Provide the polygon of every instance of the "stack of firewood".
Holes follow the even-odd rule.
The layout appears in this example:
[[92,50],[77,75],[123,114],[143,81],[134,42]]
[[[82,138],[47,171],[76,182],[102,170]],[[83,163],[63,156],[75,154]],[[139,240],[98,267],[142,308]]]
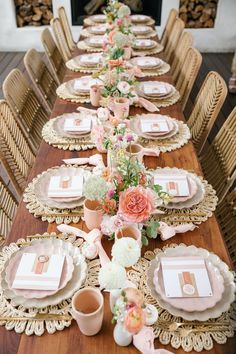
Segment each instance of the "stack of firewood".
[[29,26],[34,26],[49,25],[50,21],[53,16],[52,7],[52,0],[15,0],[16,12],[17,25],[18,27]]
[[216,15],[217,10],[217,6],[218,0],[180,0],[179,16],[185,23],[185,27],[192,28],[209,28],[214,27],[214,23]]

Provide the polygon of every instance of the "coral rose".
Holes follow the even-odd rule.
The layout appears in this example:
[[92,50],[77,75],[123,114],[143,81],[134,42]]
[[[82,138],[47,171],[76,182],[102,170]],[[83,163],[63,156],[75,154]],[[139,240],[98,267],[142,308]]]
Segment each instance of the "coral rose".
[[125,318],[124,324],[127,331],[134,334],[140,331],[144,325],[145,323],[145,316],[144,312],[141,307],[137,306],[134,306],[129,309]]
[[155,208],[155,197],[153,191],[147,188],[146,189],[140,186],[136,187],[130,187],[126,190],[120,193],[119,204],[119,212],[123,217],[126,221],[137,222],[141,222],[145,221],[149,218],[151,213]]

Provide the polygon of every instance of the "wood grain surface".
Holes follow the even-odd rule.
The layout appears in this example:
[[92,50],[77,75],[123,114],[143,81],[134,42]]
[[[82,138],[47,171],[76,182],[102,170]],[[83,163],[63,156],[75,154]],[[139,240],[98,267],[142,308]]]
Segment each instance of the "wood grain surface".
[[[100,333],[93,337],[87,337],[81,334],[74,320],[71,326],[61,332],[59,331],[52,335],[45,333],[42,337],[22,335],[17,334],[13,331],[7,331],[4,327],[0,327],[0,354],[113,354],[117,353],[122,354],[129,354],[139,352],[131,345],[128,347],[120,347],[115,344],[112,333],[114,327],[111,323],[111,314],[109,306],[109,299],[108,294],[104,294],[105,300],[105,312],[103,326]],[[193,231],[184,234],[180,234],[169,240],[164,242],[159,239],[151,241],[148,247],[142,248],[143,253],[148,249],[160,248],[171,243],[179,243],[183,242],[188,245],[192,245],[205,248],[216,253],[222,260],[231,265],[230,259],[215,217],[213,216]],[[180,149],[167,153],[162,153],[158,158],[150,157],[145,157],[144,161],[146,166],[152,168],[159,166],[163,167],[167,166],[188,169],[201,175],[201,168],[195,151],[191,141]],[[8,243],[15,241],[19,238],[39,233],[56,231],[56,223],[49,224],[33,217],[26,208],[24,203],[21,201],[8,239]],[[81,157],[86,157],[97,152],[96,149],[79,152],[64,151],[50,146],[42,140],[36,159],[35,163],[29,176],[29,182],[38,174],[44,171],[48,168],[62,164],[62,159],[66,158]],[[231,354],[235,353],[236,340],[234,339],[228,339],[226,344],[222,345],[215,344],[213,349],[209,351],[203,351],[200,353],[219,354]],[[55,103],[51,118],[55,117],[63,113],[74,112],[78,104],[70,103],[58,98]],[[169,107],[160,109],[160,114],[167,114],[177,119],[184,120],[182,110],[180,104],[176,104]],[[186,353],[181,349],[173,349],[170,345],[164,346],[157,339],[155,342],[155,348],[164,348],[176,353],[181,354]],[[64,81],[85,75],[67,70]],[[148,79],[172,83],[171,76],[167,74],[162,76]],[[111,242],[104,239],[103,242],[104,247],[109,253],[111,248]],[[143,112],[146,110],[131,107],[130,115]],[[86,229],[85,223],[81,222],[75,226]],[[84,53],[76,49],[73,54],[74,56]],[[85,107],[92,108],[88,103]],[[158,57],[164,59],[161,53]],[[104,161],[106,161],[106,156],[104,153]]]

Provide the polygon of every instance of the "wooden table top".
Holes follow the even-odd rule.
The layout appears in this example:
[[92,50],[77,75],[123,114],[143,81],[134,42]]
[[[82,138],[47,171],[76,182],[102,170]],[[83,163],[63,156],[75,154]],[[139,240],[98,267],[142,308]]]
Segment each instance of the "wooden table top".
[[[73,321],[71,326],[62,331],[58,331],[52,335],[45,333],[40,337],[16,334],[15,331],[7,331],[4,327],[0,327],[0,354],[24,354],[28,353],[35,354],[71,354],[78,353],[83,354],[87,353],[94,354],[126,354],[137,353],[137,350],[131,345],[128,347],[120,347],[115,344],[112,333],[114,327],[111,323],[111,314],[109,306],[109,298],[107,293],[105,293],[105,310],[103,326],[101,332],[95,336],[91,337],[87,337],[81,334],[75,321]],[[144,252],[148,249],[161,248],[166,245],[173,243],[183,243],[205,248],[216,253],[222,260],[231,265],[230,259],[217,222],[215,217],[213,216],[193,231],[178,235],[164,242],[158,238],[149,242],[149,247],[143,247],[142,251]],[[198,174],[202,173],[195,149],[191,141],[183,147],[172,152],[165,153],[161,153],[158,158],[150,157],[145,157],[144,161],[146,166],[151,168],[168,166],[182,168],[194,171]],[[7,242],[9,243],[17,240],[18,238],[45,232],[52,232],[57,230],[55,223],[49,224],[33,217],[27,210],[23,201],[21,201]],[[44,171],[48,168],[62,164],[62,159],[77,157],[86,157],[97,152],[96,149],[79,152],[64,151],[53,147],[42,141],[35,162],[28,179],[29,182],[38,174]],[[63,113],[69,113],[75,111],[78,105],[57,98],[52,112],[51,119]],[[236,340],[233,338],[227,340],[227,344],[221,345],[214,343],[214,348],[209,351],[203,351],[200,353],[219,354],[231,354],[235,353]],[[183,112],[179,103],[169,107],[161,108],[160,113],[169,115],[180,120],[184,120]],[[156,348],[164,348],[175,353],[181,354],[185,353],[182,349],[174,350],[170,345],[164,346],[156,339],[155,344]],[[67,70],[64,80],[65,81],[85,75]],[[148,78],[151,80],[159,80],[172,83],[171,75],[167,74],[159,77]],[[137,113],[146,112],[144,109],[131,107],[130,115]],[[104,247],[109,253],[111,246],[111,241],[103,240]],[[82,220],[78,225],[81,229],[87,230]],[[84,53],[76,49],[73,54],[73,56]],[[92,108],[88,103],[85,107]],[[161,54],[157,57],[164,58]],[[106,157],[104,153],[104,162]]]

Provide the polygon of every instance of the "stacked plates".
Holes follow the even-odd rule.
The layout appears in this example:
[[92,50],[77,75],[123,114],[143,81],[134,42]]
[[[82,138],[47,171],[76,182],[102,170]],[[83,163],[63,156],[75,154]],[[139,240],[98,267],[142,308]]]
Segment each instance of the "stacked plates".
[[56,168],[47,170],[38,177],[36,182],[34,185],[34,192],[39,202],[46,206],[51,208],[64,209],[72,209],[82,205],[84,200],[83,194],[77,197],[71,198],[66,197],[54,198],[48,196],[48,190],[51,177],[55,176],[59,176],[62,178],[70,178],[74,176],[82,176],[84,182],[91,174],[91,172],[82,168],[78,167],[66,166],[61,166]]
[[84,41],[88,46],[92,48],[99,49],[103,47],[104,37],[102,36],[93,36],[86,38]]
[[[233,274],[229,270],[228,266],[216,255],[207,251],[207,250],[193,246],[178,246],[174,248],[168,248],[164,251],[157,254],[156,258],[152,260],[148,272],[148,286],[150,287],[152,295],[157,301],[161,307],[165,309],[174,316],[179,316],[189,321],[197,320],[200,321],[206,321],[212,318],[217,318],[224,312],[229,310],[230,304],[234,301],[235,295],[235,286]],[[189,257],[193,258],[196,257],[204,259],[206,266],[213,293],[213,297],[185,298],[172,298],[166,297],[165,293],[160,259],[164,257],[179,257],[184,258]]]
[[105,23],[106,21],[106,16],[102,14],[98,14],[96,15],[90,16],[89,19],[94,22],[97,23]]
[[160,68],[163,64],[164,63],[161,59],[153,57],[147,56],[143,56],[145,57],[139,56],[141,57],[133,58],[129,61],[132,65],[137,66],[142,70],[145,72],[145,70],[154,70]]
[[132,48],[138,51],[139,50],[143,51],[144,50],[149,50],[153,49],[157,47],[157,42],[151,39],[135,39],[132,45]]
[[[83,255],[81,255],[79,248],[74,246],[69,242],[57,239],[33,240],[31,245],[21,249],[12,255],[10,259],[6,262],[1,281],[4,295],[7,299],[12,299],[15,305],[21,305],[27,308],[43,308],[52,305],[56,305],[65,300],[70,298],[82,285],[85,280],[87,272],[87,265]],[[65,262],[64,264],[59,288],[55,291],[25,290],[13,289],[12,285],[21,257],[25,253],[33,253],[47,255],[58,254],[65,255]]]
[[100,66],[101,68],[102,62],[102,53],[90,53],[92,54],[88,54],[80,55],[70,60],[70,62],[72,62],[74,67],[76,67],[81,68],[87,70],[85,69],[98,70]]
[[139,35],[146,35],[152,32],[152,27],[144,25],[132,25],[130,29],[133,34],[138,36]]
[[[130,129],[133,131],[139,136],[143,137],[147,139],[157,140],[168,139],[174,136],[178,133],[178,125],[176,121],[168,116],[166,116],[158,114],[142,114],[134,117],[130,122]],[[149,129],[143,129],[145,122],[150,123],[150,131],[147,130]],[[165,125],[166,127],[164,130],[161,125]],[[158,129],[158,124],[160,127],[159,131]],[[151,129],[152,124],[153,125],[153,129]]]
[[137,14],[135,15],[131,15],[131,21],[134,23],[140,24],[144,24],[149,22],[152,21],[151,17],[145,15],[141,15]]
[[90,114],[73,112],[74,113],[66,113],[58,117],[54,120],[53,125],[53,129],[56,133],[58,136],[63,137],[70,138],[74,138],[89,137],[91,130],[92,126],[92,122],[90,129],[81,131],[71,131],[65,130],[64,125],[65,127],[65,121],[69,119],[77,119],[79,120],[89,118],[89,120],[91,116],[89,115]]
[[[172,200],[164,207],[167,209],[179,209],[190,208],[195,205],[199,204],[204,199],[205,193],[205,189],[203,184],[200,178],[196,175],[187,171],[181,169],[175,168],[171,168],[168,167],[164,168],[159,168],[152,172],[154,179],[154,184],[162,184],[165,179],[167,184],[168,180],[173,181],[176,179],[176,181],[181,180],[187,181],[188,185],[188,193],[184,196],[173,196]],[[170,191],[170,195],[172,194]]]
[[170,84],[165,82],[155,81],[144,81],[146,82],[141,82],[137,87],[137,93],[141,96],[147,99],[152,101],[156,101],[166,99],[171,97],[176,91],[173,85]]
[[104,83],[99,79],[93,79],[92,76],[84,76],[79,78],[71,80],[65,83],[66,88],[70,94],[77,96],[85,96],[89,97],[90,95],[90,87],[96,84],[101,85]]
[[107,25],[105,24],[101,24],[99,25],[91,26],[87,27],[87,30],[90,34],[95,35],[103,35],[105,34],[107,29]]

